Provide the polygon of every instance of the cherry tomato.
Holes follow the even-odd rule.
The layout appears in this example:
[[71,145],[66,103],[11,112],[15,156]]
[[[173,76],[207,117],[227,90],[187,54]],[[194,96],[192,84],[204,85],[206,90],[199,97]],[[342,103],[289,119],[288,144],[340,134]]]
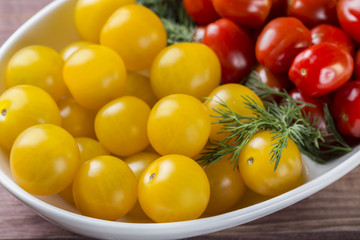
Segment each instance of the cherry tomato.
[[185,156],[173,154],[161,157],[150,164],[142,174],[139,181],[138,192],[139,201],[142,208],[149,217],[156,222],[172,222],[190,220],[198,218],[204,211],[209,201],[210,193],[209,181],[203,169],[193,160]]
[[136,0],[78,0],[75,9],[75,23],[78,31],[80,35],[84,40],[93,42],[98,43],[99,39],[100,32],[103,26],[114,11],[120,7],[127,4],[136,4]]
[[21,49],[14,54],[7,65],[5,82],[8,89],[9,88],[17,85],[28,84],[33,85],[41,88],[48,92],[53,97],[56,102],[63,96],[66,91],[66,87],[62,77],[63,60],[57,52],[49,47],[37,45],[33,45]]
[[153,90],[158,99],[174,93],[184,93],[199,98],[207,96],[215,87],[219,85],[221,78],[221,72],[220,63],[215,53],[208,47],[200,43],[179,43],[170,46],[161,51],[154,61],[151,70],[150,79]]
[[95,132],[100,142],[112,153],[122,156],[128,156],[144,150],[149,144],[147,133],[147,123],[150,112],[149,106],[143,101],[138,98],[131,96],[124,96],[112,101],[99,110],[95,119]]
[[14,144],[10,154],[10,165],[12,174],[15,180],[23,189],[32,194],[39,195],[50,195],[58,193],[71,183],[79,166],[79,149],[73,137],[65,130],[56,125],[48,124],[38,124],[27,129],[19,135]]
[[332,113],[336,121],[338,130],[343,134],[355,137],[360,137],[360,114],[359,110],[360,106],[360,80],[354,80],[356,81],[351,81],[347,83],[342,87],[335,92],[335,96],[333,100],[332,107]]
[[216,20],[220,17],[215,10],[213,4],[213,0],[196,0],[198,1],[190,0],[183,0],[184,8],[185,6],[186,11],[193,20],[199,25],[205,25],[215,21]]
[[58,103],[59,108],[62,119],[62,127],[75,137],[86,137],[95,138],[94,123],[96,112],[92,110],[87,109],[78,104],[72,97],[68,96],[64,96]]
[[347,51],[353,56],[354,54],[354,45],[352,41],[343,30],[334,26],[326,24],[322,24],[317,26],[312,29],[311,30],[312,40],[312,44],[315,45],[324,42],[332,43],[342,48]]
[[311,36],[310,32],[298,19],[290,17],[281,17],[273,20],[266,25],[258,38],[256,45],[256,57],[259,63],[268,68],[272,73],[286,73],[290,67],[293,60],[297,54],[311,45]]
[[289,71],[289,75],[290,79],[304,95],[313,96],[319,96],[327,94],[340,87],[346,83],[351,77],[353,70],[353,58],[348,52],[332,44],[326,43],[320,43],[309,48],[300,53],[295,59]]
[[88,46],[93,43],[85,41],[76,41],[78,42],[74,42],[68,45],[64,48],[62,50],[60,53],[60,55],[65,62],[74,52],[75,52],[82,47],[87,46]]
[[246,32],[230,20],[224,18],[208,25],[205,30],[202,42],[213,50],[219,58],[221,66],[222,82],[225,83],[233,83],[241,81],[246,76],[250,73],[251,69],[255,63],[254,44]]
[[254,70],[258,75],[260,79],[262,82],[276,91],[281,92],[279,91],[288,90],[290,87],[290,82],[288,78],[287,74],[273,74],[269,69],[264,66],[260,65],[258,65]]
[[277,168],[274,172],[274,163],[270,163],[270,152],[273,147],[273,143],[272,139],[276,134],[269,131],[264,131],[255,134],[241,151],[239,157],[239,167],[242,178],[247,186],[256,193],[267,196],[275,196],[284,193],[294,187],[300,179],[302,172],[302,163],[300,151],[294,142],[289,137],[287,146],[283,151]]
[[240,25],[248,27],[254,27],[261,26],[265,21],[270,11],[271,7],[271,0],[244,0],[240,1],[236,0],[213,0],[213,4],[216,10],[221,17],[227,18],[235,22]]
[[172,154],[181,154],[190,157],[192,157],[199,153],[203,148],[208,140],[211,127],[209,113],[203,104],[197,99],[191,96],[183,94],[174,94],[163,98],[157,102],[151,111],[148,122],[147,130],[150,142],[153,148],[161,155]]
[[211,127],[210,140],[215,140],[222,141],[230,135],[226,133],[220,133],[225,130],[223,128],[223,124],[219,123],[216,123],[219,119],[213,116],[219,116],[219,114],[214,110],[219,109],[225,109],[221,104],[223,101],[234,112],[244,116],[255,116],[252,110],[249,109],[245,103],[244,97],[248,97],[254,100],[259,103],[259,105],[263,106],[262,102],[256,94],[250,89],[242,85],[238,84],[226,84],[218,87],[211,92],[209,96],[209,100],[205,104],[211,116],[211,120],[212,122]]
[[[97,141],[93,139],[85,137],[80,137],[75,139],[76,142],[80,151],[79,166],[81,166],[87,161],[98,156],[104,155],[108,155],[111,153],[105,149],[100,142]],[[75,204],[73,196],[73,185],[72,183],[65,188],[65,189],[60,192],[59,193],[60,196],[69,203],[73,205],[75,205]]]
[[210,199],[205,212],[211,214],[220,214],[230,210],[241,200],[244,195],[246,187],[243,182],[238,168],[236,167],[234,170],[234,165],[226,156],[218,162],[212,164],[205,167],[205,172],[208,178],[210,186]]
[[355,70],[355,77],[358,79],[360,79],[360,51],[359,49],[356,53],[354,66]]
[[19,85],[6,90],[0,97],[0,144],[10,150],[17,136],[23,131],[29,127],[42,123],[49,123],[61,126],[61,119],[60,112],[55,102],[49,94],[40,88],[29,85]]
[[97,110],[110,101],[119,97],[125,88],[126,78],[126,70],[122,59],[112,50],[103,46],[93,44],[95,45],[84,46],[70,56],[64,65],[63,74],[65,82],[75,100],[84,107],[90,109]]
[[335,25],[337,22],[337,17],[336,8],[338,0],[292,0],[288,2],[287,11],[287,15],[294,17],[298,19],[308,27],[313,27],[317,25],[326,23]]
[[137,71],[146,69],[150,67],[155,57],[162,49],[166,47],[167,41],[167,37],[165,29],[161,21],[157,15],[147,8],[139,5],[127,5],[116,10],[104,26],[101,33],[100,41],[102,45],[107,46],[115,50],[123,59],[128,70]]
[[341,26],[343,30],[353,38],[356,42],[360,43],[360,5],[358,1],[356,0],[339,0],[338,4],[337,5],[337,15]]
[[120,159],[112,156],[108,156],[104,155],[93,158],[82,165],[75,178],[73,184],[73,193],[76,206],[81,213],[87,216],[108,220],[116,220],[122,217],[131,210],[135,203],[137,198],[137,181],[135,175],[126,163]]
[[149,78],[137,73],[133,72],[128,72],[127,74],[127,78],[126,82],[125,89],[122,93],[122,96],[134,96],[139,98],[144,101],[151,107],[155,104],[158,100],[153,91],[150,83],[150,79]]

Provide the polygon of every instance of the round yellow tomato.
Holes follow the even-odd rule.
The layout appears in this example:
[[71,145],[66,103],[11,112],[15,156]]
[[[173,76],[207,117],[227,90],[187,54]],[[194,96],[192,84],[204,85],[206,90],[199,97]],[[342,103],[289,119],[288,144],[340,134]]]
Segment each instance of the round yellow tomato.
[[15,141],[10,154],[10,165],[12,174],[15,180],[23,189],[32,194],[39,195],[50,195],[58,193],[71,183],[79,166],[79,149],[73,137],[65,130],[56,125],[48,124],[40,124],[31,127],[22,132]]
[[[205,104],[209,111],[211,116],[219,116],[219,114],[213,110],[216,109],[227,109],[220,105],[222,102],[227,104],[232,111],[241,115],[250,117],[255,115],[253,110],[249,109],[245,102],[244,97],[249,97],[258,103],[262,107],[264,107],[262,102],[258,96],[250,89],[240,84],[224,84],[214,89],[209,95],[209,100]],[[220,119],[216,117],[211,117],[212,124],[211,127],[210,139],[213,140],[223,141],[223,140],[230,135],[227,133],[219,133],[224,131],[223,124],[219,123],[215,123]]]
[[127,164],[122,160],[112,156],[99,156],[88,161],[82,165],[77,174],[73,183],[73,192],[76,205],[79,211],[83,214],[87,216],[108,220],[117,220],[126,214],[135,204],[137,197],[137,181],[135,175]]
[[173,154],[181,154],[189,157],[193,157],[201,151],[207,142],[210,134],[210,118],[208,112],[202,103],[197,99],[189,95],[181,94],[174,94],[163,98],[157,102],[151,111],[148,123],[148,134],[151,145],[160,155]]
[[205,167],[205,172],[207,175],[210,185],[210,199],[207,207],[205,212],[211,214],[220,214],[230,210],[241,200],[244,195],[246,187],[242,180],[238,167],[234,167],[234,163],[231,163],[228,157],[224,157],[224,158],[217,162],[212,164]]
[[143,101],[138,98],[131,96],[123,96],[107,104],[99,110],[95,119],[95,132],[100,142],[111,152],[120,156],[128,156],[144,150],[149,144],[146,127],[150,111],[149,106]]
[[166,47],[167,41],[166,31],[161,21],[157,15],[148,8],[138,5],[127,5],[120,8],[111,15],[101,32],[100,39],[101,44],[109,47],[115,50],[123,59],[128,70],[137,71],[146,69],[150,67],[155,57],[162,49]]
[[[80,162],[79,166],[80,166],[90,159],[103,155],[109,155],[110,153],[103,147],[101,143],[93,139],[85,137],[80,137],[75,139],[78,145],[80,152]],[[73,197],[73,190],[72,184],[71,184],[58,194],[69,203],[75,205],[75,203]]]
[[63,61],[57,52],[49,47],[37,45],[33,45],[21,49],[14,54],[7,65],[6,72],[6,85],[8,89],[14,86],[25,84],[33,85],[41,88],[48,92],[53,97],[56,102],[63,96],[66,91],[66,87],[62,75]]
[[250,189],[259,194],[267,196],[275,196],[285,192],[296,186],[296,184],[300,179],[302,172],[302,161],[300,152],[294,141],[289,138],[287,147],[283,150],[277,169],[274,171],[275,162],[270,163],[271,156],[270,152],[273,147],[274,141],[270,139],[276,135],[269,131],[263,131],[254,135],[246,146],[241,150],[239,157],[239,167],[241,175],[245,183]]
[[150,164],[143,173],[139,181],[138,192],[139,201],[142,208],[149,217],[156,222],[172,222],[190,220],[200,217],[204,211],[208,203],[210,195],[210,191],[209,182],[203,169],[193,160],[187,157],[180,155],[173,154],[161,157]]
[[87,46],[93,43],[85,41],[76,41],[78,42],[74,42],[68,45],[64,48],[62,50],[60,53],[60,55],[65,62],[74,52],[75,52],[82,47]]
[[59,108],[62,119],[62,127],[71,133],[75,137],[86,137],[95,138],[94,123],[96,112],[92,110],[87,109],[77,103],[72,97],[68,96],[64,96],[58,103]]
[[151,87],[149,78],[137,73],[133,72],[128,72],[127,77],[126,85],[122,95],[125,96],[129,95],[130,96],[134,96],[139,98],[144,101],[151,107],[156,103],[158,99],[157,98],[153,92],[152,87]]
[[199,43],[177,43],[166,48],[158,54],[152,65],[150,77],[152,87],[155,95],[159,98],[176,93],[182,93],[191,95],[197,98],[206,97],[215,88],[220,84],[221,76],[221,70],[220,63],[215,53],[210,48],[203,44]]
[[48,93],[41,89],[41,88],[29,85],[19,85],[6,90],[0,97],[0,144],[8,149],[10,149],[17,136],[24,130],[31,126],[42,123],[49,123],[61,126],[61,118],[59,109],[52,97]]
[[106,47],[93,44],[95,45],[84,46],[70,56],[68,60],[65,63],[63,71],[64,80],[74,99],[81,105],[89,109],[97,110],[109,102],[121,96],[122,92],[125,88],[126,78],[126,70],[122,59],[112,50]]
[[75,9],[75,23],[78,31],[80,35],[84,40],[91,41],[97,43],[99,42],[99,37],[101,30],[103,26],[114,11],[118,8],[124,5],[129,4],[134,4],[137,2],[134,0],[78,0]]

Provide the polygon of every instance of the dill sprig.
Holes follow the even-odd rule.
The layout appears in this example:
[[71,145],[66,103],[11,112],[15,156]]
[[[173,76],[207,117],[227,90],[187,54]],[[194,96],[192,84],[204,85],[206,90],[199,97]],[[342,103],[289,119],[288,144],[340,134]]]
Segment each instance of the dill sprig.
[[[274,171],[276,170],[280,161],[283,150],[287,147],[289,138],[293,140],[299,148],[301,152],[318,162],[323,163],[334,157],[345,153],[351,151],[351,147],[343,140],[337,131],[327,106],[325,105],[324,109],[327,126],[327,131],[321,130],[315,127],[317,121],[311,121],[310,114],[303,113],[303,107],[312,105],[307,103],[293,99],[286,91],[278,92],[264,84],[256,73],[251,73],[245,85],[253,90],[263,101],[264,107],[249,96],[243,96],[244,104],[253,111],[254,116],[242,116],[232,111],[226,103],[219,99],[221,107],[213,110],[218,114],[211,116],[218,119],[217,123],[223,124],[223,131],[231,134],[222,141],[212,141],[202,154],[198,161],[201,165],[207,165],[212,163],[218,161],[226,155],[231,154],[231,160],[236,166],[240,152],[256,132],[267,130],[271,131],[274,135],[271,140],[270,162],[274,164]],[[282,100],[280,104],[273,99],[273,96],[280,96]]]

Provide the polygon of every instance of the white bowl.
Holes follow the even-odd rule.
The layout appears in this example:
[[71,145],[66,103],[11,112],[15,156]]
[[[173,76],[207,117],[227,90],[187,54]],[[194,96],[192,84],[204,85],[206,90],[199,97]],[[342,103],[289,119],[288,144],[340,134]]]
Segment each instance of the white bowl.
[[[112,239],[173,239],[189,237],[217,231],[245,223],[272,213],[295,203],[319,191],[348,173],[360,163],[360,147],[356,147],[352,152],[340,158],[323,165],[317,164],[303,155],[305,183],[298,187],[282,195],[269,199],[258,199],[258,203],[247,207],[247,203],[237,206],[238,210],[211,217],[204,217],[196,220],[170,223],[134,223],[121,221],[133,221],[128,219],[122,219],[116,222],[102,220],[86,217],[79,214],[75,208],[69,205],[56,195],[47,197],[36,197],[26,192],[15,183],[10,172],[8,154],[5,150],[0,150],[0,183],[11,193],[46,219],[66,229],[76,233],[95,238]],[[59,50],[69,43],[81,39],[76,31],[73,20],[75,0],[56,0],[37,14],[26,23],[4,43],[0,50],[0,79],[4,79],[6,64],[14,52],[23,47],[33,44],[43,44]],[[0,92],[4,91],[4,82],[0,80]]]

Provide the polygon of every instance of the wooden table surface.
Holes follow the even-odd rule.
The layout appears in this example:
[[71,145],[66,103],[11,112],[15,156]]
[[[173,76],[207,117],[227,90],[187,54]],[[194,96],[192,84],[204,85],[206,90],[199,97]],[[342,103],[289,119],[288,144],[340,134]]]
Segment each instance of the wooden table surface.
[[[316,194],[298,203],[278,212],[247,224],[239,226],[222,231],[194,238],[192,239],[259,239],[263,240],[284,239],[290,239],[294,240],[303,239],[325,239],[329,240],[348,239],[360,240],[360,168],[357,168],[340,180]],[[0,186],[0,239],[87,239],[62,229],[43,219],[7,192],[4,188]],[[0,45],[22,24],[35,13],[49,3],[52,0],[0,0]]]

